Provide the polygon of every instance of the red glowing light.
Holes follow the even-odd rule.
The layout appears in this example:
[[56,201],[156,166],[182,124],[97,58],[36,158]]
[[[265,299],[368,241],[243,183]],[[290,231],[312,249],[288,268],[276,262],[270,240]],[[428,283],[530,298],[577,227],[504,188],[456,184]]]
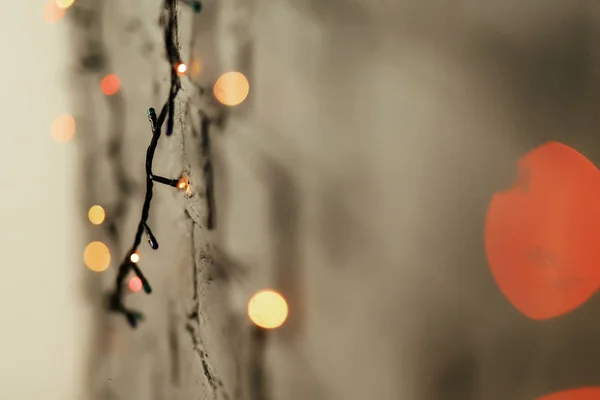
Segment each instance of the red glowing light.
[[141,290],[143,285],[141,279],[136,276],[131,278],[128,283],[128,286],[131,291],[135,293]]
[[501,291],[512,304],[525,315],[536,320],[553,318],[569,312],[585,303],[600,285],[600,269],[596,265],[600,255],[600,171],[584,156],[568,146],[555,142],[551,142],[537,148],[525,155],[518,163],[519,179],[511,189],[494,195],[488,208],[485,232],[485,247],[491,271]]
[[590,387],[586,388],[582,388],[574,389],[567,390],[552,394],[540,397],[536,400],[595,400],[600,399],[600,387]]
[[101,89],[104,94],[108,96],[114,95],[120,88],[120,82],[119,77],[113,74],[110,74],[105,76],[102,80],[100,84]]

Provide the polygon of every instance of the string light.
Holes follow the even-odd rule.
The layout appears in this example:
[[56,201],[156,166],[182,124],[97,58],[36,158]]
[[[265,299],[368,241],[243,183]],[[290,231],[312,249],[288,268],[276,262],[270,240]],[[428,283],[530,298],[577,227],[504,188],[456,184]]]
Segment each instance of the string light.
[[90,270],[97,272],[102,272],[106,270],[109,266],[110,262],[110,251],[104,243],[97,241],[95,241],[88,244],[85,249],[83,257],[86,265]]
[[73,5],[75,0],[56,0],[56,3],[58,7],[62,9],[66,9],[72,6]]
[[139,253],[140,252],[136,251],[130,256],[130,261],[134,263],[138,263],[140,259]]
[[119,91],[120,87],[120,80],[117,75],[113,74],[109,74],[104,77],[101,82],[100,85],[102,92],[107,96],[111,96],[115,94]]
[[143,285],[141,280],[136,276],[135,276],[129,279],[128,286],[131,291],[135,293],[138,292],[142,289]]
[[89,209],[88,214],[88,218],[91,223],[95,225],[99,225],[104,221],[105,217],[105,213],[104,209],[100,206],[98,205],[94,205]]
[[262,290],[255,294],[250,300],[248,304],[248,315],[251,321],[258,326],[265,329],[272,329],[280,327],[284,323],[287,318],[288,312],[288,307],[286,301],[281,294],[273,290]]
[[[109,295],[109,311],[120,313],[124,315],[131,327],[135,328],[144,315],[139,312],[128,308],[123,304],[123,283],[129,272],[133,271],[136,277],[140,280],[143,290],[149,295],[152,291],[151,286],[138,265],[139,257],[138,249],[144,232],[152,249],[157,249],[159,245],[148,224],[149,213],[153,194],[154,182],[177,188],[183,185],[186,189],[189,185],[187,178],[182,176],[177,179],[170,179],[155,175],[152,170],[154,157],[161,134],[163,125],[166,121],[166,135],[172,134],[173,130],[175,111],[175,98],[180,90],[181,84],[175,67],[171,68],[171,86],[168,98],[157,117],[154,107],[148,110],[148,117],[151,125],[152,137],[146,153],[146,193],[142,209],[141,216],[131,249],[119,267],[113,292]],[[167,19],[164,30],[165,45],[168,58],[172,66],[182,65],[177,45],[178,41],[177,34],[177,19],[176,0],[165,0]]]
[[71,115],[67,114],[61,114],[56,117],[52,123],[51,128],[51,135],[54,140],[59,143],[66,143],[72,139],[75,133],[75,120]]
[[228,72],[220,76],[215,83],[213,92],[217,100],[224,105],[229,106],[235,106],[240,104],[245,100],[249,93],[249,83],[247,78],[242,73],[233,71],[232,72]]
[[187,66],[183,63],[181,63],[177,65],[177,71],[179,75],[183,75],[185,74],[187,70]]
[[187,177],[186,176],[182,176],[182,177],[177,183],[177,188],[181,190],[187,190],[189,187],[189,181]]

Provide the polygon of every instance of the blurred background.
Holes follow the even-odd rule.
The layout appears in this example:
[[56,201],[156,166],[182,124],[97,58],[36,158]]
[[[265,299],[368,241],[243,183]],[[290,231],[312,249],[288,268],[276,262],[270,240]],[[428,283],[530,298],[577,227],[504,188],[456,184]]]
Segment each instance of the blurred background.
[[[206,0],[200,6],[192,0],[39,0],[15,3],[2,15],[5,82],[2,101],[8,145],[1,146],[3,200],[1,209],[2,248],[0,373],[0,399],[108,400],[217,399],[229,400],[506,399],[581,400],[600,399],[600,334],[597,260],[600,216],[600,140],[598,136],[600,3],[589,1],[459,1],[430,4],[418,1]],[[154,174],[187,182],[179,188],[156,184],[148,222],[161,245],[153,251],[144,238],[135,258],[154,288],[150,297],[141,292],[141,281],[131,274],[123,281],[125,305],[142,312],[145,319],[133,330],[122,315],[106,312],[107,294],[114,288],[118,267],[129,255],[145,195],[145,156],[151,137],[147,108],[161,109],[169,94],[172,70],[179,75],[182,87],[174,103],[174,133],[160,139],[153,166]],[[167,60],[164,43],[168,10],[176,9],[180,60]]]

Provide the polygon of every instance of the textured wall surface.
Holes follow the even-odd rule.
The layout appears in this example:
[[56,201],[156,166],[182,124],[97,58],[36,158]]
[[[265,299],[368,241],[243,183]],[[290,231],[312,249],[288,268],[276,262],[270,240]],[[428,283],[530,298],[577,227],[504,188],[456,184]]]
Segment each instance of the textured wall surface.
[[[209,0],[199,16],[180,6],[180,44],[191,71],[178,98],[176,133],[159,144],[156,168],[165,176],[177,176],[183,170],[192,180],[189,194],[157,186],[150,220],[162,247],[155,253],[143,247],[141,264],[156,290],[151,296],[133,295],[126,301],[147,313],[147,322],[132,332],[121,319],[98,312],[98,350],[89,370],[98,399],[259,399],[252,376],[257,347],[244,312],[247,299],[257,288],[278,288],[289,300],[291,315],[285,327],[269,335],[263,362],[268,395],[273,399],[531,399],[559,389],[596,384],[598,379],[597,298],[559,322],[532,323],[516,312],[499,292],[489,272],[482,244],[485,211],[492,193],[513,183],[515,161],[531,148],[552,139],[578,147],[593,161],[599,161],[596,139],[599,71],[595,43],[598,8],[585,3],[547,2],[542,10],[536,2],[506,1],[485,8],[470,0],[428,6],[417,1],[335,1]],[[111,240],[115,257],[119,260],[133,235],[143,196],[143,158],[151,134],[144,114],[149,106],[160,107],[167,96],[169,67],[164,58],[159,18],[160,1],[102,1],[78,0],[75,10],[74,39],[79,57],[77,83],[81,116],[89,129],[84,162],[91,178],[85,191],[86,201],[105,203],[115,228],[90,232]],[[251,94],[241,106],[226,111],[213,100],[209,89],[221,72],[238,69],[250,78]],[[96,90],[100,77],[111,71],[122,77],[122,94],[105,100]],[[89,278],[96,298],[112,284],[112,275]],[[215,211],[207,193],[206,163],[209,157],[214,169]],[[97,50],[105,65],[84,67],[82,60]],[[216,229],[209,229],[209,210],[215,212]],[[209,154],[204,143],[207,131],[211,142]]]

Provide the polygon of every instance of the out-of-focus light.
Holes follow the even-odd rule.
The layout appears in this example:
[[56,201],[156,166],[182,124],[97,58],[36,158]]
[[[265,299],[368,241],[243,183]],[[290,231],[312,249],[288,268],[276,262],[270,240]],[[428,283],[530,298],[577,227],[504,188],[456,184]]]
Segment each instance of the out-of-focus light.
[[197,77],[200,73],[202,68],[201,65],[200,61],[196,58],[193,58],[190,64],[190,74],[192,78],[193,78]]
[[187,190],[189,187],[189,181],[187,177],[186,176],[182,176],[182,178],[178,181],[177,186],[177,188],[183,190]]
[[99,225],[100,224],[104,221],[105,217],[105,213],[104,209],[100,206],[98,205],[94,205],[89,209],[88,213],[88,217],[91,223],[95,225]]
[[130,280],[128,282],[128,286],[131,291],[135,293],[141,290],[143,285],[141,279],[138,277],[137,276],[130,278]]
[[256,293],[250,300],[248,304],[248,315],[251,321],[258,326],[267,329],[272,329],[280,327],[285,321],[288,315],[288,308],[287,303],[281,294],[273,290],[263,290]]
[[75,133],[75,120],[71,115],[67,114],[61,114],[54,119],[51,126],[51,135],[54,140],[59,143],[65,143],[71,140]]
[[221,103],[227,106],[235,106],[240,104],[245,100],[249,93],[249,83],[247,78],[242,73],[233,71],[235,72],[228,72],[219,77],[215,83],[213,92],[217,100]]
[[101,89],[104,94],[108,96],[111,96],[118,92],[120,88],[120,81],[117,75],[113,74],[110,74],[105,76],[102,80],[100,84]]
[[139,262],[140,258],[139,252],[137,251],[132,254],[131,254],[130,258],[131,262],[135,263]]
[[57,22],[63,18],[65,14],[65,10],[57,6],[56,0],[48,0],[44,7],[43,11],[43,15],[44,21],[51,24]]
[[184,63],[180,63],[177,67],[177,71],[179,75],[181,75],[185,74],[187,70],[187,66]]
[[110,252],[107,246],[103,243],[98,241],[94,241],[87,245],[84,251],[84,261],[87,267],[91,270],[96,272],[100,272],[105,271],[108,267],[110,263]]
[[75,0],[56,0],[56,4],[59,8],[64,9],[66,9],[72,6]]
[[70,7],[74,4],[75,0],[55,0],[57,7],[59,7],[61,9],[66,9]]

